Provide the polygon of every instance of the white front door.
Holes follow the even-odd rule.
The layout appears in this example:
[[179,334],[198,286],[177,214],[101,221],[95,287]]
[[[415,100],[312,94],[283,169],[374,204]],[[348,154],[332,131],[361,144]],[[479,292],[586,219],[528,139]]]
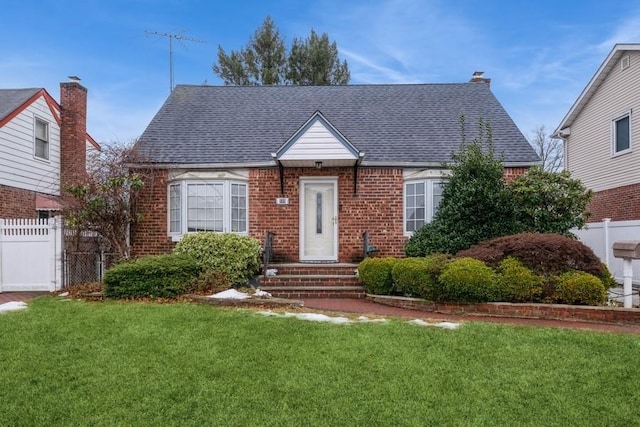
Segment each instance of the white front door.
[[337,187],[337,178],[314,179],[310,178],[300,180],[300,261],[337,261],[338,247],[338,231],[337,222],[338,218]]

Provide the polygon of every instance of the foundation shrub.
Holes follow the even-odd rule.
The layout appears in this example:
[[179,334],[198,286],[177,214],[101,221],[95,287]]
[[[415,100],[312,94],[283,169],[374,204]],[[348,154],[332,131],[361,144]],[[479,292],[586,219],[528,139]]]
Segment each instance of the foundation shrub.
[[259,240],[249,236],[243,236],[232,233],[201,232],[186,234],[174,248],[174,253],[188,256],[196,260],[204,270],[214,270],[226,274],[231,285],[235,287],[246,285],[251,278],[259,271],[260,265],[261,246]]
[[203,270],[200,274],[193,282],[192,290],[197,293],[203,293],[212,294],[224,291],[232,287],[228,276],[226,273],[219,270]]
[[482,261],[472,258],[457,258],[448,263],[443,269],[439,277],[439,281],[441,285],[440,293],[437,300],[448,302],[465,302],[469,303],[493,301],[499,298],[499,290],[497,285],[496,274],[492,268]]
[[607,293],[604,285],[599,278],[591,274],[580,271],[571,271],[562,274],[556,278],[555,299],[558,303],[581,305],[603,305],[607,298]]
[[384,295],[391,295],[394,291],[394,284],[392,274],[392,270],[398,259],[389,257],[387,258],[366,258],[358,264],[358,270],[359,278],[365,289],[368,294]]
[[450,256],[443,254],[433,254],[426,257],[406,258],[397,260],[392,270],[392,277],[398,291],[405,294],[430,300],[437,300],[440,292],[440,286],[438,278],[443,269],[450,259]]
[[517,259],[513,257],[507,257],[501,261],[497,268],[500,299],[507,302],[521,303],[524,302],[537,302],[541,300],[543,291],[543,278],[537,275],[524,265]]
[[202,269],[200,265],[192,258],[173,254],[163,254],[161,255],[153,255],[118,264],[106,271],[104,279],[104,295],[109,298],[123,299],[138,298],[173,298],[191,291],[194,279],[198,277]]
[[557,234],[525,233],[510,235],[485,241],[457,253],[456,257],[469,257],[481,260],[496,268],[502,260],[508,257],[515,257],[535,273],[542,276],[552,276],[574,270],[583,271],[602,278],[610,277],[609,273],[591,249],[576,239]]

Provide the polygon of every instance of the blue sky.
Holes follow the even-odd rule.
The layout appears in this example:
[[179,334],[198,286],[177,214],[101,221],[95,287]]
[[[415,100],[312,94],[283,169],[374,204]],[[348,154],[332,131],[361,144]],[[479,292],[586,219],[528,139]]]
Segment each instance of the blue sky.
[[59,99],[59,83],[71,75],[78,75],[89,91],[88,132],[101,143],[124,143],[139,136],[169,94],[169,51],[167,38],[150,35],[145,31],[179,34],[207,42],[173,43],[175,84],[223,84],[211,70],[220,44],[227,51],[243,47],[267,14],[271,15],[288,44],[295,37],[306,37],[312,28],[336,41],[342,58],[349,62],[352,84],[399,83],[451,83],[468,81],[474,71],[481,70],[492,80],[491,89],[510,114],[525,136],[529,137],[536,126],[544,125],[549,132],[555,128],[616,42],[627,43],[640,42],[640,2],[620,0],[614,6],[600,0],[567,1],[429,0],[360,0],[270,1],[92,0],[76,1],[24,0],[3,5],[0,33],[2,58],[0,62],[0,88],[45,87],[55,99]]

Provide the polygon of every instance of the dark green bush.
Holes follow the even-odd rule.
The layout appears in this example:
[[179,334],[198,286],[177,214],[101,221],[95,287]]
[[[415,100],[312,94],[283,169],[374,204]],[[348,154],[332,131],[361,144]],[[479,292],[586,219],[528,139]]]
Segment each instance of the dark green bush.
[[118,264],[106,271],[104,279],[104,295],[109,298],[125,299],[130,298],[173,298],[191,291],[193,281],[200,273],[203,268],[192,258],[170,254],[162,255],[154,255]]
[[497,280],[496,273],[482,261],[471,258],[459,258],[453,260],[446,265],[439,277],[440,284],[442,285],[441,292],[439,299],[443,301],[452,302],[485,302],[494,300],[498,297]]
[[396,258],[365,258],[358,266],[358,272],[360,280],[365,288],[366,292],[370,294],[383,295],[389,295],[393,293],[394,287],[392,272],[393,267],[397,260]]
[[499,289],[501,300],[514,303],[540,301],[543,290],[543,279],[534,273],[515,258],[508,257],[501,261],[498,267],[498,277]]
[[586,305],[601,305],[607,300],[607,293],[605,287],[599,278],[591,274],[580,271],[572,271],[564,273],[556,278],[555,298],[556,302],[567,304]]
[[394,266],[392,270],[392,277],[398,291],[405,294],[430,300],[437,300],[440,288],[438,280],[439,275],[450,258],[447,254],[434,254],[423,258],[411,258],[399,259]]
[[260,265],[261,243],[256,239],[249,236],[243,236],[231,233],[200,232],[185,235],[175,247],[173,253],[187,255],[198,261],[204,270],[213,270],[225,273],[233,286],[244,286],[259,271]]

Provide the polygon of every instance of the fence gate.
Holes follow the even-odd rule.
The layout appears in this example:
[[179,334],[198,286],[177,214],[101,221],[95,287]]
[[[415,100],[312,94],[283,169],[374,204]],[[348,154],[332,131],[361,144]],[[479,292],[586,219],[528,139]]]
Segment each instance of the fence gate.
[[62,222],[60,216],[49,219],[0,219],[0,292],[17,291],[55,291],[60,289],[62,285]]

